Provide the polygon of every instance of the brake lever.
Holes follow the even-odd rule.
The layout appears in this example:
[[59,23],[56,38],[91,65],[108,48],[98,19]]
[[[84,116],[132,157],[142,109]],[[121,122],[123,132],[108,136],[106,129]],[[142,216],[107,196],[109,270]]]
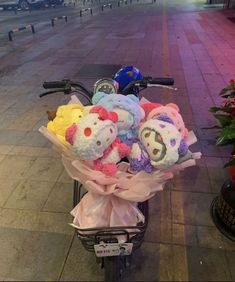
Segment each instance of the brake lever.
[[148,82],[146,81],[142,81],[134,83],[134,86],[139,87],[147,88],[146,87],[148,86]]
[[[39,95],[40,98],[45,96],[51,94],[59,92],[64,92],[65,94],[65,90],[63,89],[53,89],[55,90],[51,90],[40,94]],[[69,94],[68,92],[67,94]]]
[[148,84],[147,82],[147,87],[155,87],[164,88],[175,91],[179,91],[177,90],[179,89],[171,86],[156,84]]

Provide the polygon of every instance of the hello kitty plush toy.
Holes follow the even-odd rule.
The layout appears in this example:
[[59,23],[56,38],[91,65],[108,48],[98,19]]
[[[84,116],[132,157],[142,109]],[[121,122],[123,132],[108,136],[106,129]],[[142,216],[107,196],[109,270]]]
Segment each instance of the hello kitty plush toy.
[[113,112],[109,112],[101,106],[94,106],[87,115],[80,119],[78,123],[73,125],[66,130],[66,139],[72,146],[73,150],[81,160],[90,161],[91,165],[96,170],[102,171],[105,175],[110,176],[114,176],[117,170],[116,163],[126,156],[130,153],[130,148],[125,144],[121,142],[119,138],[117,138],[117,122],[118,118],[117,114]]
[[132,95],[112,94],[107,94],[102,92],[98,92],[93,96],[92,101],[94,105],[101,105],[109,111],[115,112],[118,116],[117,126],[118,128],[118,136],[121,140],[123,142],[130,146],[137,141],[138,129],[140,122],[144,117],[144,112],[139,104],[139,100],[136,96]]
[[157,118],[160,116],[166,116],[166,115],[172,120],[174,125],[178,129],[181,134],[182,138],[187,138],[188,134],[188,130],[185,126],[184,122],[180,113],[179,107],[175,104],[173,103],[169,103],[165,105],[166,106],[156,103],[145,103],[140,106],[144,109],[145,113],[145,120],[148,120],[153,118]]
[[133,144],[131,153],[129,156],[130,162],[130,166],[131,170],[135,171],[139,171],[143,170],[150,173],[155,169],[163,170],[168,168],[176,163],[188,153],[188,147],[186,143],[177,129],[170,121],[167,116],[166,121],[157,119],[152,119],[148,120],[142,124],[139,130],[139,142],[134,144]]

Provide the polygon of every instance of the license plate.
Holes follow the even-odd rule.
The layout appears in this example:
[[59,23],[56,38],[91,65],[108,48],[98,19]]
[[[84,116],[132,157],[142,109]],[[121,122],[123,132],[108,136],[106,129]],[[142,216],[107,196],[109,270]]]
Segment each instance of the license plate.
[[114,256],[124,256],[129,255],[132,253],[133,243],[99,243],[101,244],[94,245],[95,252],[97,257]]

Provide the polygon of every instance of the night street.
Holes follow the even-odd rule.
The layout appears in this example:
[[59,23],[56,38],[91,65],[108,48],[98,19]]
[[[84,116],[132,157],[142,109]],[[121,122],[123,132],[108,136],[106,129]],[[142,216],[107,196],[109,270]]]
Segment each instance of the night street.
[[[235,24],[226,17],[235,15],[235,10],[226,11],[220,8],[207,8],[204,1],[194,0],[156,0],[131,0],[118,6],[118,0],[108,2],[103,0],[92,3],[87,1],[84,6],[82,0],[74,5],[50,7],[44,9],[28,11],[0,11],[0,95],[1,99],[0,116],[0,281],[104,281],[104,271],[96,262],[95,255],[85,250],[69,224],[74,220],[70,214],[73,207],[73,182],[66,172],[61,161],[60,155],[52,149],[51,143],[37,130],[48,122],[47,111],[52,111],[69,101],[69,97],[62,94],[55,94],[39,98],[39,94],[45,91],[42,86],[44,81],[59,80],[66,78],[81,82],[92,91],[94,83],[105,75],[112,76],[107,72],[112,68],[129,65],[135,65],[144,76],[163,77],[173,77],[178,91],[150,88],[142,92],[144,97],[152,102],[177,104],[188,129],[193,130],[199,141],[192,146],[192,152],[202,152],[202,158],[197,161],[197,165],[187,168],[168,182],[165,189],[157,193],[150,201],[149,223],[142,246],[133,255],[131,267],[123,274],[122,281],[235,281],[235,243],[219,232],[210,216],[210,206],[212,201],[219,193],[221,186],[228,177],[227,171],[223,167],[230,154],[228,147],[215,147],[215,133],[201,128],[215,125],[215,121],[208,109],[221,103],[218,93],[231,79],[235,79]],[[12,33],[12,41],[8,41],[8,31],[28,25],[34,24],[35,34],[30,28]],[[80,18],[80,10],[90,6],[93,10],[92,16],[88,10]],[[51,24],[52,19],[60,16],[67,16],[67,22],[63,19],[56,20],[53,28]],[[102,11],[101,6],[112,2],[112,9],[106,5]]]
[[4,10],[0,11],[0,35],[3,39],[9,31],[14,28],[23,26],[29,24],[34,24],[37,31],[44,27],[51,25],[51,19],[57,17],[66,15],[70,20],[74,18],[80,17],[79,13],[81,9],[87,8],[92,6],[94,10],[94,14],[101,10],[101,5],[107,3],[106,1],[100,3],[96,0],[93,4],[89,1],[84,2],[72,2],[66,6],[62,5],[56,5],[42,8],[33,8],[30,10],[16,10],[16,12],[13,10]]

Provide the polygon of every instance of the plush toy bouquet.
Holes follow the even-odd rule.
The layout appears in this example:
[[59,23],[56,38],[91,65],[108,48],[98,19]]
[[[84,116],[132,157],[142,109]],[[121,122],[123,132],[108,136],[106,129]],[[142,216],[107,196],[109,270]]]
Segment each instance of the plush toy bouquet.
[[61,106],[54,112],[50,112],[48,125],[39,129],[54,145],[55,149],[60,152],[65,169],[72,178],[80,182],[88,191],[76,207],[70,212],[74,217],[73,224],[80,228],[88,228],[118,226],[134,226],[140,222],[144,222],[144,216],[138,208],[137,203],[147,200],[154,196],[157,191],[161,191],[167,181],[180,171],[189,166],[195,165],[195,159],[200,158],[201,153],[193,153],[189,150],[189,146],[197,141],[194,134],[186,129],[177,104],[171,104],[164,105],[140,101],[135,95],[107,94],[98,92],[92,97],[93,106],[83,107],[74,95],[69,104]]

